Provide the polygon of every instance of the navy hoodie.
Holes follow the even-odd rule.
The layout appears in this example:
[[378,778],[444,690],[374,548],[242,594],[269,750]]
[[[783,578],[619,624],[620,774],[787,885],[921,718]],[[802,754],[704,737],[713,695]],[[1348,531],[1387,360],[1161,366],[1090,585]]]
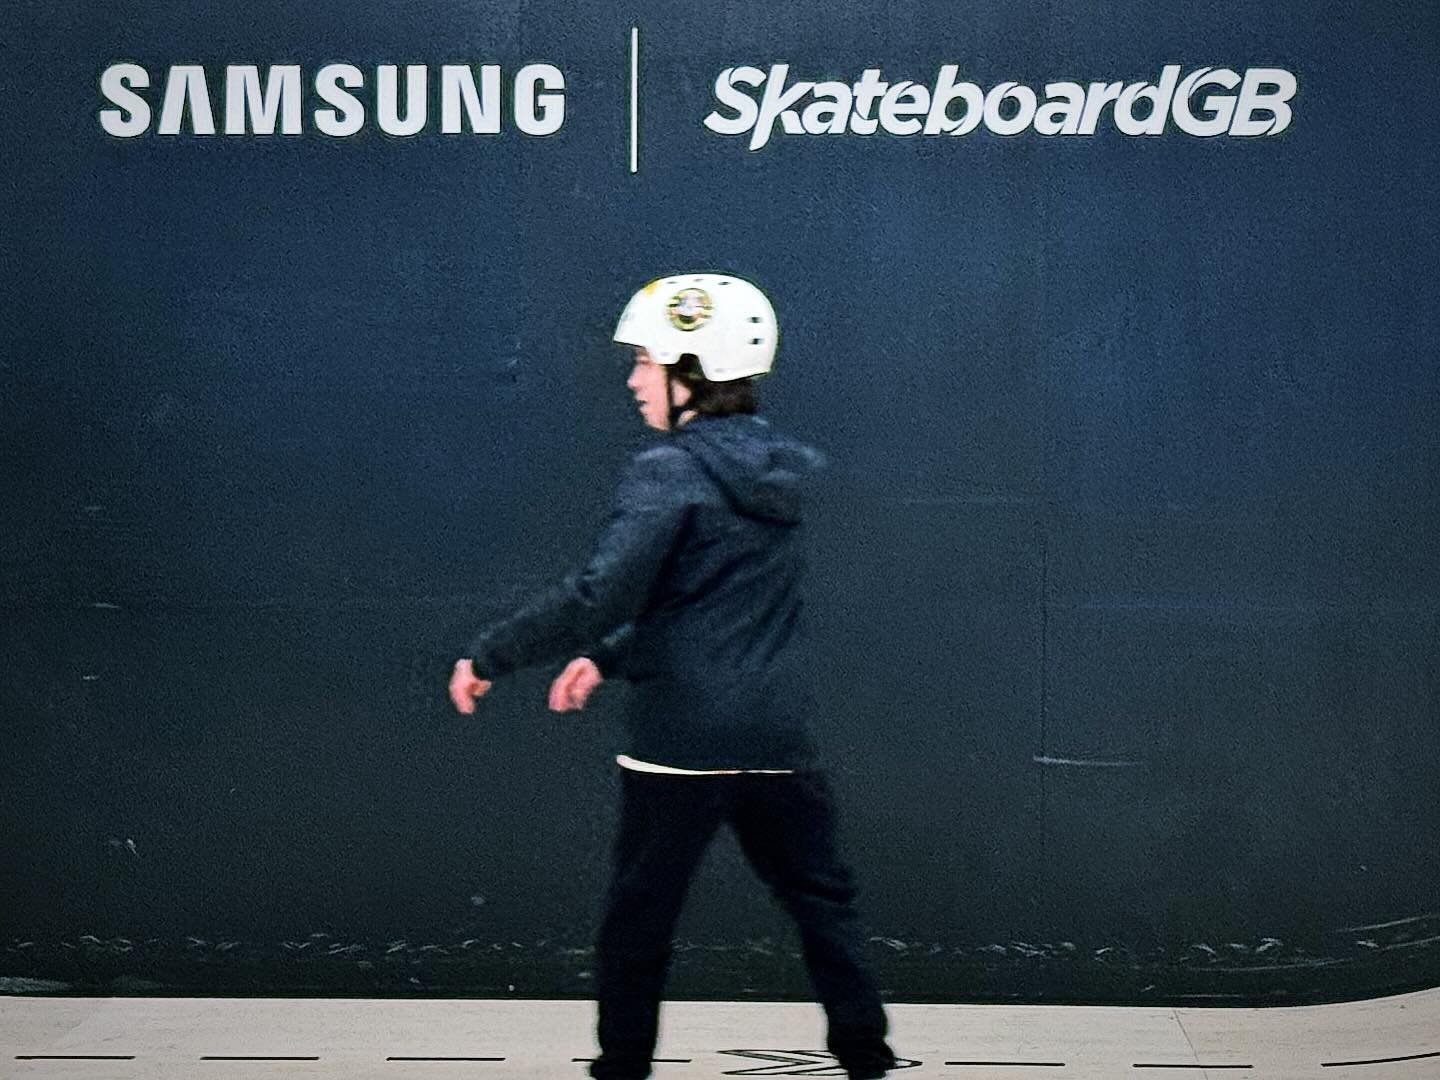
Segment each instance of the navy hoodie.
[[469,649],[478,677],[494,678],[522,667],[577,655],[591,656],[607,679],[621,677],[632,683],[628,753],[647,762],[689,769],[799,769],[814,765],[815,751],[808,726],[814,701],[802,628],[802,516],[804,488],[825,459],[815,450],[778,433],[760,416],[695,417],[661,442],[635,455],[624,473],[609,521],[585,566],[514,614],[479,633]]

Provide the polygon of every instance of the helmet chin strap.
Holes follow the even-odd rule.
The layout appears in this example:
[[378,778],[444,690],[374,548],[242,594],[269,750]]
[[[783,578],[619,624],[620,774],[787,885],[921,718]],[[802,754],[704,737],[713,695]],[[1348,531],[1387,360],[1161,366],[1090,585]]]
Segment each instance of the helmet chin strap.
[[668,431],[674,433],[680,425],[679,420],[686,407],[676,404],[674,400],[673,385],[671,369],[668,365],[665,369],[665,378],[667,402],[667,417]]

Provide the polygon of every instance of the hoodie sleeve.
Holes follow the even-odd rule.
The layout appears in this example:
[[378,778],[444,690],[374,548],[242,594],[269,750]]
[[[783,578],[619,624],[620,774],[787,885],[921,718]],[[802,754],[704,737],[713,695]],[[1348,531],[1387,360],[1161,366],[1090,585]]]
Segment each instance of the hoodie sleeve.
[[623,676],[626,658],[629,653],[634,633],[634,623],[627,623],[606,636],[584,652],[596,665],[604,679],[610,679]]
[[583,655],[603,635],[632,621],[643,610],[662,565],[680,531],[688,510],[685,452],[674,447],[658,447],[637,455],[623,475],[611,516],[585,565],[511,615],[483,629],[473,640],[468,651],[478,677],[488,679],[571,654]]

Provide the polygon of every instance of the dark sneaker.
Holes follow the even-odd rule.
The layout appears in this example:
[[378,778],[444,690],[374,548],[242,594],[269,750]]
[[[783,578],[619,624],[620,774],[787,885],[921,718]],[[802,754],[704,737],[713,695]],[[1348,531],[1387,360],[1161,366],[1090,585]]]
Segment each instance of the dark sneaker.
[[651,1067],[648,1061],[642,1063],[624,1062],[602,1056],[590,1064],[589,1075],[595,1080],[647,1080],[651,1075]]
[[888,1047],[882,1044],[879,1050],[861,1054],[847,1054],[844,1063],[848,1080],[880,1080],[887,1076],[889,1070],[896,1067],[898,1061]]

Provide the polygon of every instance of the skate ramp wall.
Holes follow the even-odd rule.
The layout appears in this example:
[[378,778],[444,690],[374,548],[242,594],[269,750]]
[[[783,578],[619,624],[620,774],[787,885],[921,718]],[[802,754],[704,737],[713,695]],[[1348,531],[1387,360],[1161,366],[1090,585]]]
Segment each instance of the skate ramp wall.
[[[610,329],[630,292],[659,272],[722,268],[759,282],[778,308],[782,343],[764,410],[832,459],[809,518],[820,728],[860,884],[870,957],[889,993],[910,1000],[1315,1002],[1435,984],[1440,968],[1437,670],[1437,134],[1421,108],[1440,37],[1434,7],[1239,3],[1162,11],[1126,0],[1082,5],[796,4],[714,10],[640,4],[251,5],[231,12],[125,0],[98,11],[72,4],[6,6],[0,104],[9,210],[0,221],[6,319],[0,325],[0,703],[9,739],[0,763],[7,869],[0,877],[0,987],[60,992],[588,995],[616,801],[624,690],[607,685],[581,716],[545,712],[550,666],[506,679],[470,718],[448,707],[445,678],[473,631],[577,565],[603,521],[617,469],[643,443]],[[804,134],[778,120],[767,143],[706,129],[724,70],[852,84],[868,70],[936,92],[945,64],[978,86],[1159,82],[1167,65],[1293,74],[1286,130],[1269,135],[1124,134],[1105,110],[1093,135],[995,134],[1009,114],[964,135]],[[790,930],[723,838],[690,895],[672,973],[677,996],[806,996]],[[226,66],[301,67],[300,133],[226,135]],[[497,64],[503,105],[495,135],[442,131],[441,66]],[[380,130],[379,68],[426,65],[429,116],[413,137]],[[319,131],[312,78],[336,62],[360,70],[364,126],[351,136]],[[217,133],[163,135],[167,79],[186,64],[202,70]],[[564,122],[548,136],[520,129],[516,77],[538,63],[563,74]],[[150,127],[135,137],[106,130],[105,72],[125,63],[146,71]],[[638,28],[638,147],[631,172],[631,27]]]

